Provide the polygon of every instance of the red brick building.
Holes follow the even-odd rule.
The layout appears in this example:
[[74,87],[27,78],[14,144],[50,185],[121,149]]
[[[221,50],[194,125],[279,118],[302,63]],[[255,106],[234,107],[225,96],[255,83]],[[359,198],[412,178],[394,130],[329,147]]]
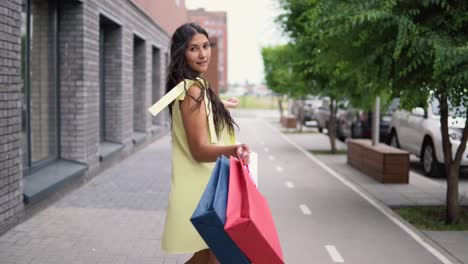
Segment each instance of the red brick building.
[[199,9],[195,10],[188,10],[189,20],[197,22],[209,32],[210,40],[215,45],[212,50],[212,56],[209,70],[207,74],[207,78],[213,86],[215,91],[226,91],[228,86],[227,73],[228,69],[227,64],[227,51],[228,53],[227,44],[227,16],[226,12],[218,11],[207,11],[203,9]]
[[182,24],[188,22],[188,16],[187,11],[185,5],[185,0],[166,0],[162,1],[146,0],[131,0],[136,4],[156,22],[161,25],[166,32],[170,35]]

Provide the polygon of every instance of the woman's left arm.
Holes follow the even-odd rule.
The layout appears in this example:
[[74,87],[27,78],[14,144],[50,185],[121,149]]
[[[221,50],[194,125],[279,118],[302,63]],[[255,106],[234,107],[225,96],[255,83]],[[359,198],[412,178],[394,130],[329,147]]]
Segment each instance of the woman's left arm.
[[204,99],[201,102],[201,106],[194,98],[199,98],[202,92],[202,90],[198,86],[192,85],[187,93],[191,96],[186,96],[184,100],[181,101],[179,105],[190,151],[194,159],[198,162],[215,162],[218,157],[222,155],[228,156],[246,156],[247,164],[250,150],[247,145],[242,144],[227,146],[220,146],[211,144],[208,140],[209,137],[207,115]]

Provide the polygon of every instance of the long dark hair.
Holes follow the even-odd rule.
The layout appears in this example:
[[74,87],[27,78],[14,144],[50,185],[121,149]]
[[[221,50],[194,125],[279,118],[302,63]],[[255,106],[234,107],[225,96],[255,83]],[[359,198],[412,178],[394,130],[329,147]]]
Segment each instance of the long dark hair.
[[[179,83],[187,79],[196,81],[198,77],[203,79],[202,83],[206,84],[199,97],[195,98],[187,93],[187,97],[188,95],[198,103],[191,111],[198,109],[200,107],[206,92],[212,107],[215,129],[218,136],[225,126],[227,127],[230,133],[234,134],[234,125],[237,125],[232,118],[228,110],[224,106],[220,99],[211,88],[209,82],[204,79],[187,64],[185,57],[186,50],[191,39],[197,34],[204,34],[209,40],[208,33],[197,23],[186,23],[176,29],[172,37],[170,50],[171,56],[166,83],[166,93]],[[169,108],[172,117],[172,103]],[[190,87],[185,87],[186,91]]]

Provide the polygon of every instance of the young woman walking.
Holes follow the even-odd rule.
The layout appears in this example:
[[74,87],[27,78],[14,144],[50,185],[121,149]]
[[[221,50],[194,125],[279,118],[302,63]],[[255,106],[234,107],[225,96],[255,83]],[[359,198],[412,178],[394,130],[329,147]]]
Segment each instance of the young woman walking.
[[244,144],[236,144],[235,137],[235,128],[236,124],[226,108],[235,106],[239,103],[235,98],[224,102],[214,93],[204,75],[207,71],[211,55],[211,48],[207,32],[196,23],[188,23],[179,27],[172,36],[171,45],[171,60],[169,66],[166,87],[166,93],[181,82],[184,82],[184,91],[169,107],[172,120],[172,173],[171,188],[162,242],[162,249],[169,253],[195,253],[187,263],[192,264],[212,264],[219,263],[191,223],[190,218],[195,209],[208,181],[217,158],[222,155],[242,158],[248,164],[250,148]]

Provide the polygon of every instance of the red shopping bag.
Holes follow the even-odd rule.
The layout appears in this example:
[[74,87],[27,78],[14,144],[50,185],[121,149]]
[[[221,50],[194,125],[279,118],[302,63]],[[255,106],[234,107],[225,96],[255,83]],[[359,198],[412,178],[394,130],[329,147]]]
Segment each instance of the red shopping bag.
[[266,200],[256,187],[251,178],[248,169],[242,162],[232,156],[230,159],[230,173],[228,199],[226,215],[225,230],[231,238],[252,263],[257,264],[284,264],[284,258],[278,236],[270,210]]

